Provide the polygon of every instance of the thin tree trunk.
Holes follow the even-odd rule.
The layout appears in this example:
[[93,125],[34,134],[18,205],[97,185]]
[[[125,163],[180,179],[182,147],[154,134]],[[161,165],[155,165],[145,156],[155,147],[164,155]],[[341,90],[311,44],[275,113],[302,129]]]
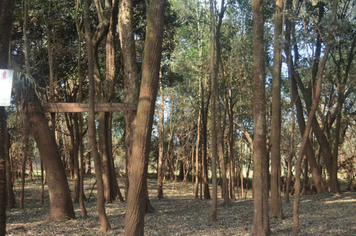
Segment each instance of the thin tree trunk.
[[281,122],[281,96],[280,92],[281,88],[281,70],[282,46],[280,42],[282,38],[282,22],[283,0],[276,0],[275,13],[274,24],[275,22],[274,35],[274,49],[273,68],[272,91],[272,115],[271,144],[271,215],[279,219],[282,219],[281,183],[281,164],[280,162],[281,158],[280,154]]
[[97,208],[100,220],[101,225],[100,232],[108,232],[111,228],[109,223],[107,217],[105,210],[104,187],[102,178],[101,161],[98,154],[97,147],[95,125],[95,115],[94,104],[95,94],[94,73],[93,52],[92,41],[90,33],[90,19],[89,4],[88,0],[84,0],[85,21],[85,34],[87,49],[88,66],[89,88],[89,113],[88,126],[90,147],[93,155],[97,185]]
[[26,164],[28,155],[28,151],[29,133],[29,129],[27,121],[26,122],[27,118],[25,114],[23,114],[24,118],[23,119],[23,143],[22,141],[23,147],[23,156],[21,174],[21,185],[20,204],[20,209],[23,209],[24,207],[24,202],[25,188],[24,190],[25,185],[26,169]]
[[[224,146],[224,137],[223,139],[224,130],[221,126],[225,127],[224,123],[222,125],[221,110],[219,104],[218,78],[218,74],[221,62],[221,53],[220,36],[220,32],[222,21],[224,15],[225,9],[225,1],[221,0],[221,9],[219,15],[218,24],[215,31],[212,33],[216,34],[211,36],[213,41],[212,46],[216,43],[216,69],[213,61],[210,66],[214,66],[214,77],[212,77],[215,81],[215,85],[214,89],[216,89],[215,94],[216,123],[216,130],[218,151],[218,155],[221,167],[222,192],[222,196],[224,200],[224,204],[229,204],[229,199],[228,186],[226,174],[226,169],[223,144]],[[215,13],[214,18],[210,18],[215,21]],[[215,28],[215,23],[211,26]],[[215,60],[214,56],[211,60]]]
[[[87,211],[85,207],[84,200],[84,155],[83,132],[83,117],[81,113],[78,115],[79,125],[78,123],[79,128],[78,133],[79,133],[78,138],[78,142],[80,154],[80,158],[79,185],[79,201],[81,212],[82,217],[86,217],[87,215]],[[81,46],[82,40],[82,33],[80,27],[81,20],[79,20],[79,13],[80,1],[76,0],[76,13],[75,17],[76,21],[76,26],[78,37],[78,55],[81,55],[82,50]],[[77,62],[77,63],[79,86],[78,102],[82,102],[83,96],[83,81],[81,67],[81,60],[79,56]]]
[[[303,136],[302,141],[298,155],[296,166],[296,177],[295,186],[296,192],[294,201],[293,212],[293,232],[296,236],[300,232],[299,223],[299,213],[300,191],[300,182],[301,166],[301,162],[303,157],[306,144],[308,140],[309,133],[312,125],[319,102],[322,90],[322,82],[323,74],[331,47],[331,40],[333,39],[333,35],[331,31],[332,27],[330,29],[329,35],[327,39],[327,44],[324,53],[323,59],[319,67],[318,72],[318,78],[316,86],[315,95],[311,106],[309,111],[308,120]],[[332,7],[333,18],[331,24],[335,21],[336,13],[338,5],[338,0],[333,0],[333,9]]]
[[159,151],[158,164],[157,169],[158,167],[157,174],[157,192],[158,190],[157,196],[158,200],[163,198],[163,171],[162,167],[163,167],[164,147],[164,98],[162,80],[160,83],[160,98],[159,117]]
[[199,186],[199,155],[201,148],[200,150],[201,145],[200,138],[201,120],[201,108],[199,111],[197,122],[197,137],[195,155],[195,162],[196,164],[195,169],[196,167],[195,174],[195,196],[196,200],[198,198]]
[[10,159],[9,155],[10,143],[10,136],[7,130],[7,128],[5,125],[5,131],[4,129],[5,137],[5,151],[6,171],[6,183],[7,201],[7,205],[10,209],[15,207],[15,198],[13,188],[12,171]]
[[40,163],[41,162],[40,166],[41,164],[41,204],[44,204],[44,191],[45,179],[44,174],[43,163],[41,159]]
[[218,159],[217,152],[217,127],[216,120],[217,116],[216,111],[218,91],[217,90],[217,77],[215,67],[215,35],[216,37],[215,30],[215,5],[213,0],[210,0],[210,19],[211,23],[210,32],[210,68],[211,90],[211,123],[212,121],[211,134],[212,138],[211,145],[212,152],[211,157],[212,184],[212,202],[210,214],[209,219],[212,222],[217,220],[217,182],[216,167],[217,157]]

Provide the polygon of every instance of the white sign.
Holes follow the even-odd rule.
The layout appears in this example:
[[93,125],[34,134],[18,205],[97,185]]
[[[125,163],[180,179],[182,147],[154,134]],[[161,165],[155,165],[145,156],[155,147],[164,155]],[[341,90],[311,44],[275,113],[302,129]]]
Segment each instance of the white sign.
[[14,71],[12,70],[8,70],[0,69],[0,106],[10,106],[11,93],[12,89],[12,84]]

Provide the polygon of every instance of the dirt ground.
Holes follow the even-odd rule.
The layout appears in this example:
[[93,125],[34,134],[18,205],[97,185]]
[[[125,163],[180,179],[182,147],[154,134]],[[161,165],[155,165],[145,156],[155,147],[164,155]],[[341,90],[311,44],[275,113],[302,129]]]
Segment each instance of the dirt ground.
[[[247,198],[232,201],[226,206],[218,205],[218,220],[212,223],[208,220],[211,204],[210,200],[195,199],[192,190],[192,185],[188,183],[166,181],[164,187],[164,199],[156,200],[156,180],[149,180],[149,195],[156,212],[145,215],[145,235],[156,236],[183,235],[251,235],[253,224],[253,202],[250,191]],[[61,222],[51,223],[45,222],[49,212],[48,190],[46,193],[46,200],[44,206],[40,202],[40,191],[39,180],[32,181],[28,180],[25,191],[25,209],[16,208],[7,210],[7,235],[105,235],[97,231],[100,227],[96,207],[95,194],[85,202],[88,213],[88,218],[82,218],[78,204],[74,204],[77,219]],[[327,194],[302,196],[300,210],[300,221],[301,235],[343,235],[356,235],[356,193],[347,192],[335,195]],[[107,235],[124,235],[125,203],[117,202],[105,206],[112,229]],[[270,219],[270,225],[273,235],[292,235],[292,222],[293,196],[290,203],[284,203],[283,197],[283,220]],[[87,199],[95,178],[88,178],[85,186]],[[20,194],[18,182],[15,188],[16,199],[18,204]]]

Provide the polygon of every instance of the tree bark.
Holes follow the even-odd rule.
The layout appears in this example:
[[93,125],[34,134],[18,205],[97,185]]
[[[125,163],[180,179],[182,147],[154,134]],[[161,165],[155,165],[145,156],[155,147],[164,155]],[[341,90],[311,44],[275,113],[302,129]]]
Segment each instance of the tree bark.
[[221,9],[219,14],[218,23],[216,27],[215,41],[216,45],[216,60],[215,77],[216,94],[215,101],[215,106],[217,110],[216,115],[217,120],[216,129],[217,138],[218,152],[221,169],[222,191],[222,196],[225,204],[229,204],[229,199],[228,184],[226,174],[226,167],[224,153],[224,136],[225,118],[223,123],[222,118],[221,111],[219,103],[218,78],[218,73],[221,66],[221,54],[220,35],[222,20],[224,16],[225,9],[225,1],[221,0]]
[[[315,117],[315,113],[317,109],[321,95],[322,89],[322,82],[323,74],[326,64],[329,52],[331,48],[333,36],[332,27],[330,27],[329,35],[327,39],[327,44],[324,53],[323,59],[318,69],[318,78],[315,92],[315,96],[312,102],[308,116],[308,120],[303,136],[302,141],[298,155],[296,166],[296,179],[295,186],[296,192],[294,201],[293,212],[293,232],[296,236],[300,231],[299,224],[299,212],[300,190],[300,183],[301,167],[301,163],[304,153],[305,148],[309,135],[310,130],[312,126],[313,120]],[[333,9],[332,7],[333,18],[331,24],[335,21],[338,4],[338,0],[333,0]]]
[[88,67],[89,89],[89,115],[88,124],[89,138],[90,146],[94,161],[95,171],[97,183],[97,209],[101,225],[100,232],[108,232],[111,228],[109,223],[107,217],[105,210],[104,188],[102,176],[102,170],[101,161],[98,154],[97,147],[95,125],[95,113],[94,106],[95,92],[94,73],[93,50],[92,43],[92,39],[90,35],[90,19],[89,4],[88,0],[84,0],[84,8],[85,14],[84,18],[85,24],[85,34],[87,49]]
[[271,144],[271,215],[279,219],[283,218],[282,212],[281,189],[281,164],[280,162],[281,158],[280,154],[281,124],[281,79],[282,47],[281,43],[282,37],[282,22],[283,0],[276,0],[275,12],[274,25],[275,23],[274,34],[274,52],[273,63],[272,96],[272,115]]
[[[5,167],[6,159],[5,140],[5,135],[7,135],[6,128],[6,115],[5,108],[0,106],[0,235],[6,235],[6,197],[6,165]],[[9,46],[11,34],[13,17],[14,1],[10,0],[0,0],[0,5],[2,9],[0,11],[0,68],[8,69],[9,53]]]
[[[139,83],[139,79],[138,75],[136,53],[134,35],[132,23],[133,12],[132,0],[121,0],[119,4],[119,31],[122,54],[123,54],[124,83],[124,102],[129,103],[138,104]],[[126,196],[129,189],[128,163],[132,153],[132,146],[134,130],[134,126],[133,122],[136,115],[136,111],[125,111],[125,146],[126,150],[125,154],[126,164]]]
[[211,155],[211,160],[212,182],[212,202],[210,215],[208,219],[212,222],[217,220],[217,184],[216,163],[218,158],[217,149],[217,125],[216,123],[217,115],[216,111],[218,98],[217,77],[215,66],[215,51],[216,53],[215,44],[216,35],[215,22],[215,5],[213,0],[210,0],[210,19],[211,23],[210,32],[210,68],[211,90],[211,124],[212,122],[211,133],[212,138],[211,145],[212,152]]
[[144,235],[144,217],[146,209],[148,156],[150,148],[152,127],[155,103],[157,94],[160,68],[163,37],[164,14],[165,12],[166,0],[150,0],[147,11],[147,28],[143,58],[141,85],[138,105],[137,110],[137,115],[135,119],[135,127],[132,146],[132,154],[128,162],[128,171],[129,187],[127,195],[127,199],[125,223],[125,235]]
[[29,108],[28,118],[29,126],[31,128],[31,132],[37,144],[42,161],[47,174],[47,179],[50,198],[50,214],[47,221],[54,221],[66,219],[71,219],[75,218],[70,192],[64,168],[62,164],[60,155],[53,133],[50,129],[44,113],[39,106],[39,101],[35,101]]
[[270,235],[268,204],[268,186],[263,182],[267,180],[268,172],[268,157],[266,147],[266,130],[265,79],[265,69],[263,35],[264,15],[264,8],[262,0],[252,0],[253,24],[253,60],[254,82],[253,106],[254,108],[254,138],[253,142],[254,150],[254,165],[253,178],[254,200],[254,220],[253,235]]

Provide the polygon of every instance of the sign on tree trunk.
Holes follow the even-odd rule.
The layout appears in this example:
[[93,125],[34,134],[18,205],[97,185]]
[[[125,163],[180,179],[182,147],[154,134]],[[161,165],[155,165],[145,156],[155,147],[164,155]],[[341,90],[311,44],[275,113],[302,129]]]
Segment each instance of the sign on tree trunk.
[[8,70],[0,69],[0,106],[10,106],[11,93],[13,76],[14,71],[12,70]]

